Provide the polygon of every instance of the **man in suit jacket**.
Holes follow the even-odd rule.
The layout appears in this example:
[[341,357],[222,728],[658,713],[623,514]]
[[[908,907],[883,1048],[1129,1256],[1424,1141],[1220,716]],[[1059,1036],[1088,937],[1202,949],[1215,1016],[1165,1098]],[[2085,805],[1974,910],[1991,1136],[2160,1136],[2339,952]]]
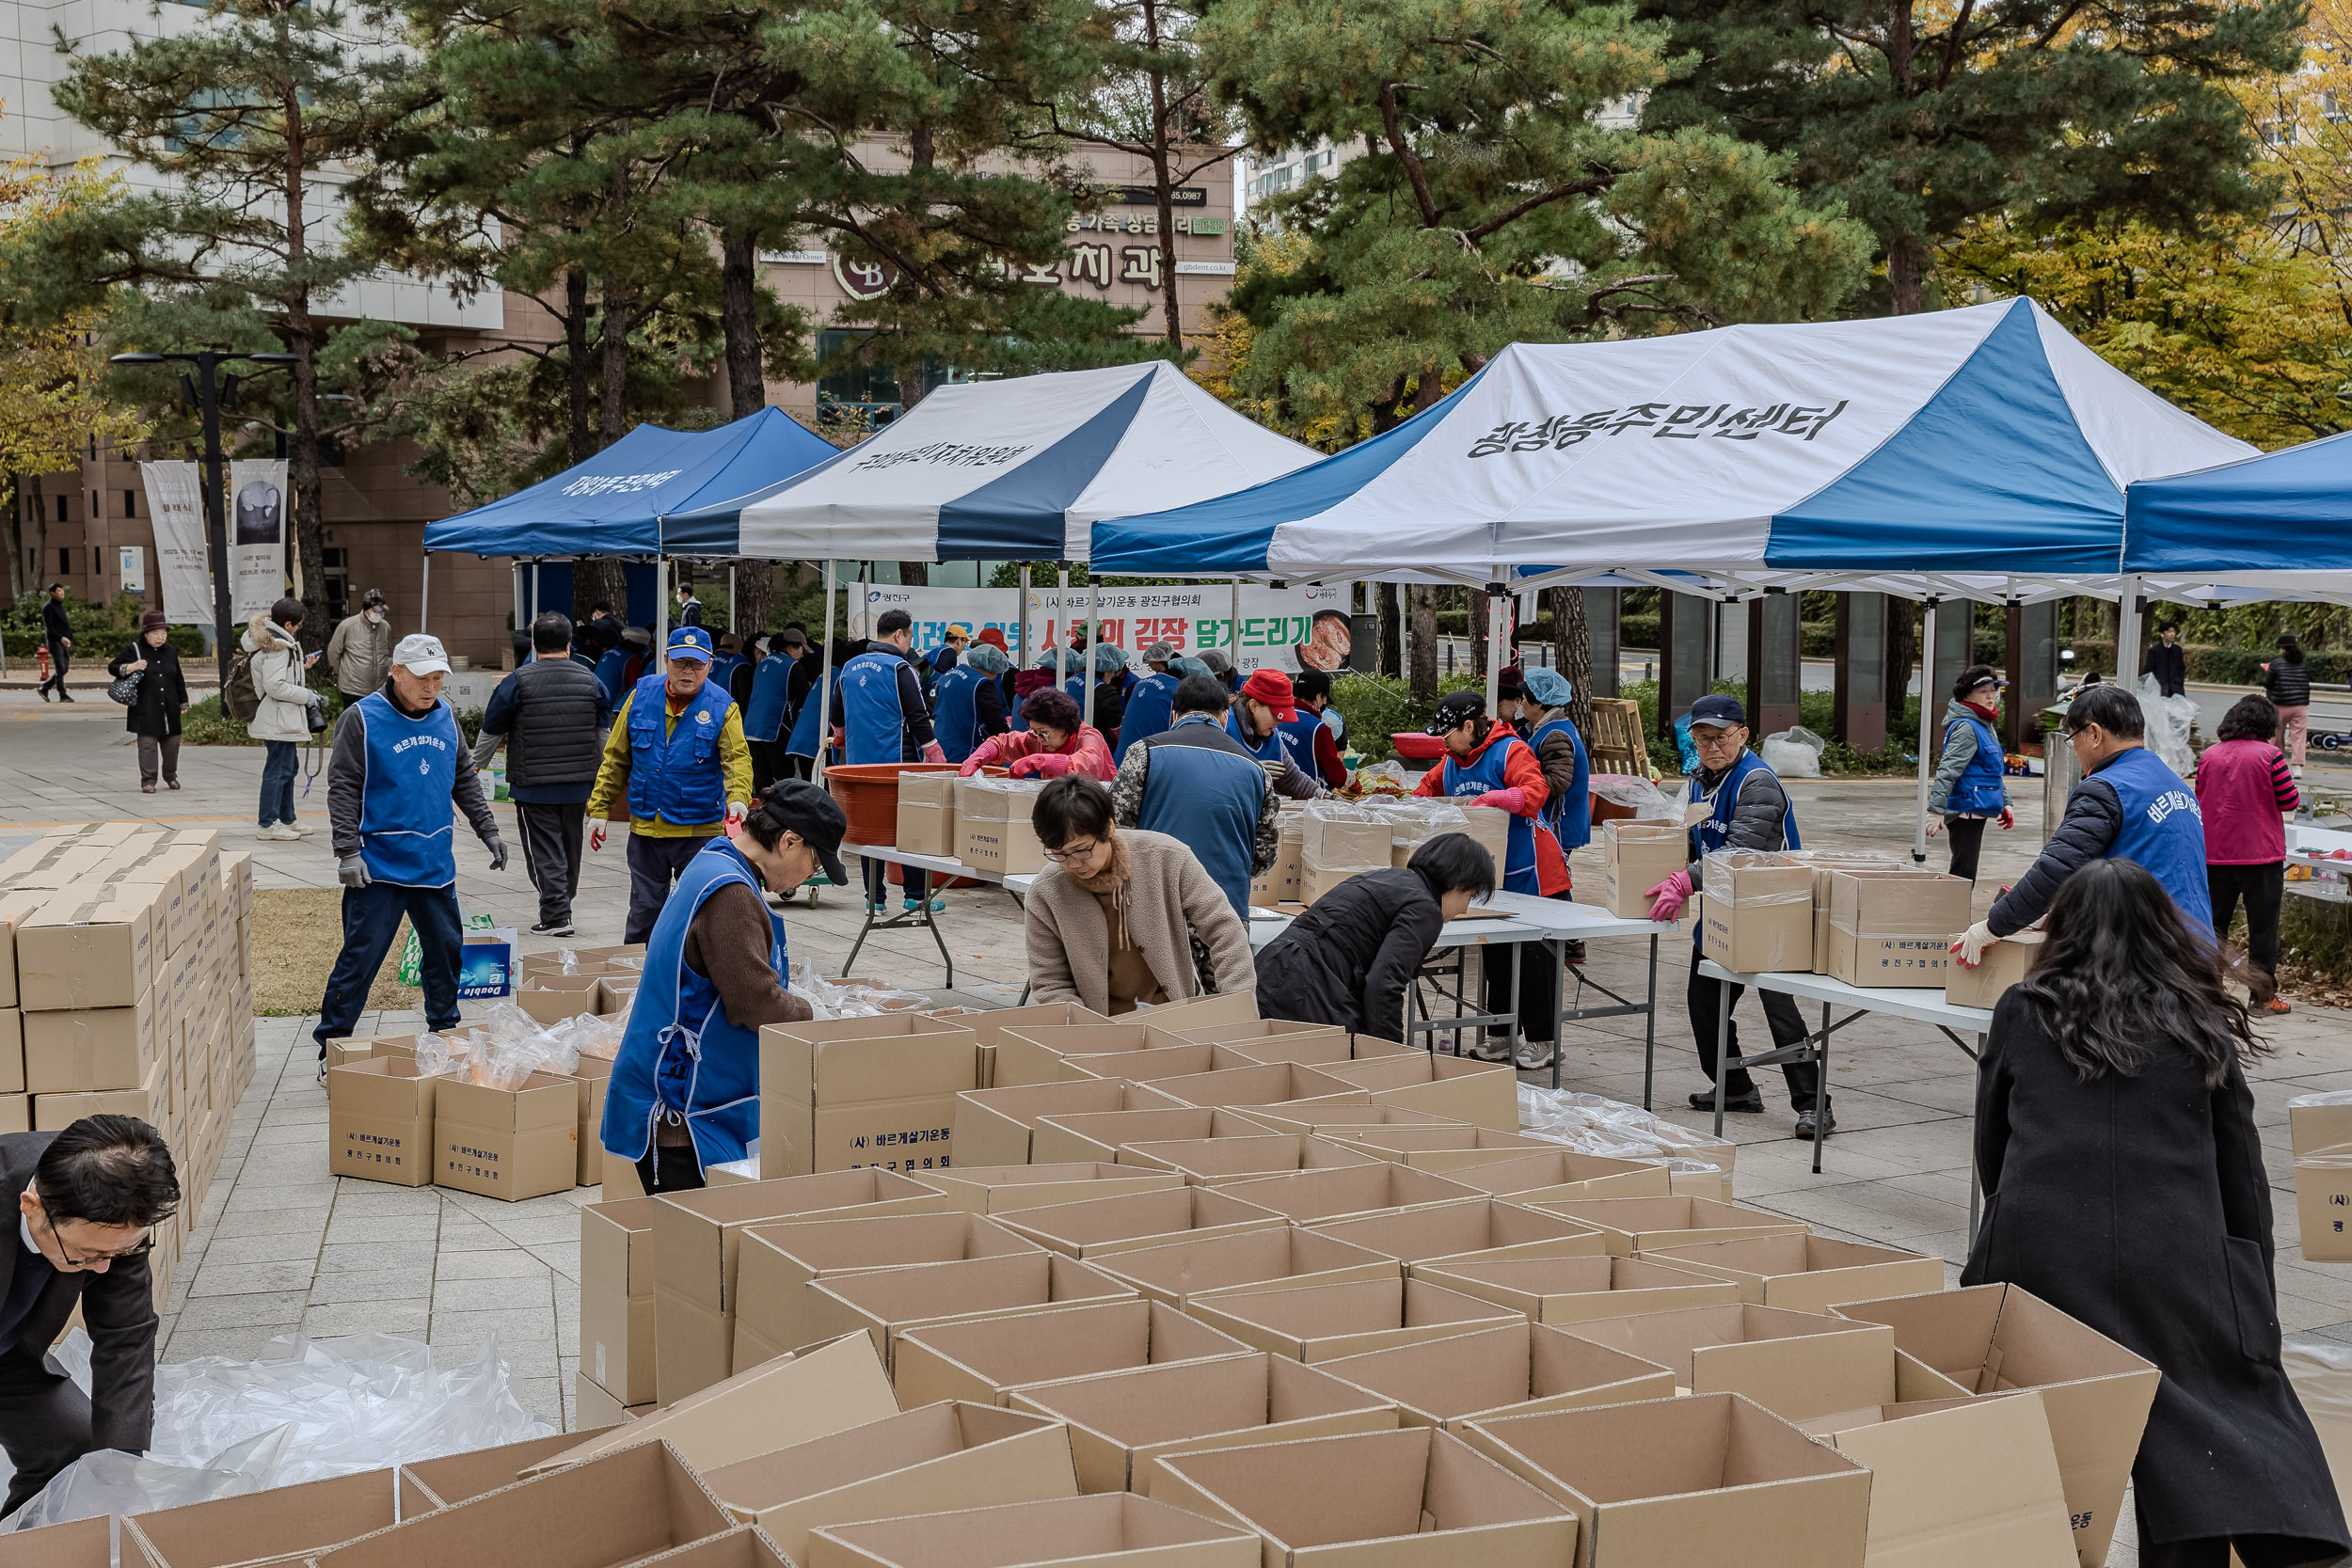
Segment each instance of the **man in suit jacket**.
[[[106,1115],[83,1118],[63,1131],[0,1135],[0,1194],[21,1215],[13,1243],[0,1240],[0,1442],[16,1468],[0,1513],[12,1513],[79,1456],[103,1448],[141,1454],[151,1441],[157,1322],[148,1259],[154,1227],[172,1214],[181,1196],[171,1156],[159,1132],[135,1117]],[[92,1342],[91,1396],[56,1370],[47,1354],[78,1303]]]

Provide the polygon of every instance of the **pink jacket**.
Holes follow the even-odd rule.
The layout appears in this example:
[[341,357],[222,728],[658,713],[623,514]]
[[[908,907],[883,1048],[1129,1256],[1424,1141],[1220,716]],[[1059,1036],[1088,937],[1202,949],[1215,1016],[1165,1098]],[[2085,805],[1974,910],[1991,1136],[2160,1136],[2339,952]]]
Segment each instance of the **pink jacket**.
[[1072,772],[1086,773],[1106,784],[1116,776],[1116,766],[1104,736],[1091,724],[1083,724],[1057,752],[1040,749],[1034,732],[1014,731],[988,737],[967,758],[960,769],[963,777],[977,774],[984,766],[1008,766],[1013,777],[1057,777]]
[[2200,756],[2194,780],[2202,816],[2208,863],[2223,865],[2267,864],[2284,860],[2283,815],[2298,810],[2299,798],[2285,756],[2268,742],[2239,737],[2209,746]]

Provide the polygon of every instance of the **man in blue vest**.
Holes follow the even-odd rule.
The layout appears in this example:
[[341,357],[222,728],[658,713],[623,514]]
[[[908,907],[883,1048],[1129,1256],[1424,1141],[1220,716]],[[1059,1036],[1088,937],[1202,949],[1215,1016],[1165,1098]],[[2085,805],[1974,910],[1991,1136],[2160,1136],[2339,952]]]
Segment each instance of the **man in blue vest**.
[[1187,846],[1227,895],[1240,918],[1248,922],[1249,881],[1273,864],[1279,847],[1278,800],[1265,768],[1221,727],[1229,698],[1220,682],[1204,673],[1182,679],[1172,699],[1173,725],[1129,747],[1111,787],[1115,820],[1120,826],[1168,834]]
[[646,941],[675,881],[707,840],[721,833],[723,822],[741,819],[755,792],[753,768],[740,714],[724,689],[708,680],[714,652],[708,632],[699,626],[673,626],[667,647],[667,672],[647,673],[637,682],[616,714],[588,807],[591,849],[600,850],[607,839],[607,821],[625,801],[630,828],[628,855],[632,889],[623,941],[633,943]]
[[[885,610],[876,622],[876,636],[861,654],[845,664],[832,695],[830,721],[840,736],[847,765],[947,760],[935,736],[916,669],[908,655],[913,643],[912,618],[905,610]],[[928,873],[907,867],[905,911],[940,911],[942,903],[928,900]],[[868,909],[879,909],[886,895],[887,863],[863,857]]]
[[[1740,703],[1725,694],[1701,696],[1689,712],[1690,733],[1699,756],[1699,770],[1692,782],[1692,806],[1700,814],[1689,831],[1689,867],[1646,892],[1653,899],[1652,920],[1675,921],[1703,878],[1703,856],[1724,849],[1777,851],[1803,847],[1787,792],[1774,772],[1746,745],[1750,734]],[[1691,974],[1685,997],[1701,1065],[1710,1080],[1717,1076],[1719,1014],[1726,1018],[1724,1048],[1738,1053],[1738,1032],[1720,998],[1721,982],[1700,975],[1699,930],[1694,921]],[[1791,1060],[1781,1065],[1796,1116],[1795,1136],[1808,1140],[1817,1135],[1818,1070],[1811,1060]],[[1780,991],[1758,991],[1775,1050],[1804,1045],[1809,1034],[1791,998]],[[1762,1096],[1745,1069],[1735,1069],[1724,1078],[1724,1112],[1761,1113]],[[1690,1095],[1692,1109],[1713,1111],[1713,1089]],[[1737,1006],[1743,986],[1730,989],[1729,1006]]]
[[791,678],[806,639],[797,632],[787,632],[769,639],[769,652],[753,669],[748,694],[743,701],[745,736],[753,757],[755,793],[764,793],[770,784],[790,774],[785,760]]
[[1156,641],[1144,651],[1143,659],[1151,673],[1136,681],[1128,691],[1114,752],[1115,758],[1123,763],[1127,752],[1138,741],[1167,730],[1171,722],[1173,696],[1182,677],[1169,672],[1169,663],[1177,657],[1173,646],[1166,641]]
[[937,679],[932,693],[934,729],[946,761],[961,764],[986,737],[1005,733],[1009,727],[998,677],[1009,665],[1003,652],[985,642],[968,647]]
[[2144,745],[2144,715],[2137,695],[2120,685],[2105,683],[2082,689],[2070,705],[2062,729],[2085,775],[2069,794],[2062,820],[2028,871],[1951,948],[1962,963],[1974,967],[1990,945],[2041,921],[2065,879],[2079,866],[2094,859],[2120,858],[2135,862],[2153,875],[2195,929],[2212,938],[2213,925],[2201,814],[2195,791]]
[[462,938],[455,882],[453,810],[462,811],[490,855],[492,871],[503,870],[509,857],[452,709],[439,694],[451,666],[438,638],[410,634],[397,644],[385,686],[344,711],[329,768],[328,812],[342,894],[343,943],[326,986],[315,1032],[323,1080],[326,1040],[351,1036],[404,914],[419,937],[427,1028],[438,1032],[457,1025]]

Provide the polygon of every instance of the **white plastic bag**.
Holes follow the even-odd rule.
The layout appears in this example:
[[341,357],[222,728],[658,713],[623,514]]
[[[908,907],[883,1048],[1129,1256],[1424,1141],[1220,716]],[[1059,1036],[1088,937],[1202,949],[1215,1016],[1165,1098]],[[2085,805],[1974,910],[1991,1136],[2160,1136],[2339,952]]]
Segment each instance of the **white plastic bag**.
[[2184,779],[2194,769],[2195,760],[2188,739],[2198,713],[2194,701],[2185,696],[2163,697],[2153,674],[2142,675],[2136,694],[2143,710],[2144,744]]
[[1635,820],[1680,822],[1683,815],[1682,801],[1688,791],[1688,783],[1677,784],[1670,793],[1650,782],[1631,775],[1596,772],[1589,777],[1592,796],[1632,810]]
[[1589,1154],[1652,1163],[1689,1159],[1707,1168],[1728,1168],[1727,1147],[1708,1134],[1681,1127],[1631,1104],[1564,1089],[1556,1090],[1520,1083],[1518,1086],[1518,1117],[1522,1133]]
[[1800,724],[1766,737],[1759,750],[1763,762],[1781,777],[1809,779],[1821,777],[1820,759],[1828,742]]

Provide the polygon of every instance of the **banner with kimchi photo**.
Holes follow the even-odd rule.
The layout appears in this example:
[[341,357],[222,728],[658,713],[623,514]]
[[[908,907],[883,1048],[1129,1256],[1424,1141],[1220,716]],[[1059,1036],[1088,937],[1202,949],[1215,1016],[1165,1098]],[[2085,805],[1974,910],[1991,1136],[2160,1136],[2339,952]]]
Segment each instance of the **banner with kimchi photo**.
[[[1233,595],[1228,584],[1102,589],[1099,607],[1090,607],[1087,587],[1070,590],[1070,614],[1082,626],[1090,612],[1100,614],[1099,641],[1126,651],[1132,670],[1143,671],[1142,653],[1155,642],[1166,641],[1180,655],[1212,648],[1232,652],[1243,673],[1267,667],[1293,673],[1303,666],[1336,672],[1345,664],[1350,649],[1350,584],[1327,584],[1277,589],[1245,584],[1240,593],[1239,648],[1233,649]],[[852,585],[850,636],[866,637],[881,613],[896,608],[911,614],[916,654],[941,647],[950,626],[961,626],[969,638],[993,627],[1016,656],[1025,646],[1030,664],[1065,640],[1060,591],[1051,584],[1031,587],[1026,605],[1026,641],[1020,635],[1019,590],[867,584]]]

